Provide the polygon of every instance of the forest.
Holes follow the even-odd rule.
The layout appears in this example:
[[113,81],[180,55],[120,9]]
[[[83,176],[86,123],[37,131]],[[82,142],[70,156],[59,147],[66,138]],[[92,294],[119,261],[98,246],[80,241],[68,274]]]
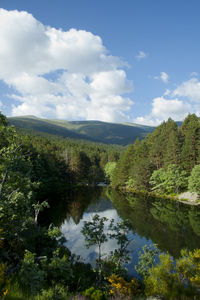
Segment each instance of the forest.
[[164,122],[159,126],[143,140],[137,139],[133,145],[132,143],[121,157],[117,163],[113,163],[113,169],[107,174],[110,176],[111,184],[114,188],[121,189],[153,192],[160,195],[176,195],[184,191],[194,192],[200,195],[200,119],[194,114],[189,114],[179,128],[176,122],[169,118],[168,121]]
[[[84,224],[82,232],[85,237],[86,246],[96,245],[98,249],[98,257],[95,268],[83,262],[64,246],[65,240],[58,227],[53,224],[43,224],[40,220],[41,213],[53,205],[58,205],[50,201],[58,201],[56,195],[67,193],[85,186],[95,185],[102,181],[111,181],[111,185],[116,189],[126,188],[127,191],[154,191],[159,194],[169,194],[178,193],[187,189],[199,193],[200,189],[198,172],[199,172],[200,129],[199,118],[194,115],[189,115],[184,121],[180,127],[171,119],[163,123],[143,140],[137,140],[125,150],[122,146],[107,145],[77,140],[59,138],[48,136],[31,134],[24,131],[16,131],[14,127],[10,126],[5,116],[0,113],[0,295],[1,299],[118,299],[145,299],[149,296],[159,296],[165,299],[200,299],[199,291],[200,283],[200,248],[193,251],[185,249],[181,251],[181,256],[173,260],[169,254],[164,254],[155,247],[151,248],[145,247],[140,255],[140,260],[137,266],[138,278],[130,278],[122,265],[130,258],[127,248],[129,242],[130,222],[124,221],[115,224],[113,219],[109,224],[109,233],[105,234],[104,225],[108,220],[96,214],[91,221]],[[102,245],[108,238],[117,240],[118,248],[108,257],[104,260],[101,250]]]

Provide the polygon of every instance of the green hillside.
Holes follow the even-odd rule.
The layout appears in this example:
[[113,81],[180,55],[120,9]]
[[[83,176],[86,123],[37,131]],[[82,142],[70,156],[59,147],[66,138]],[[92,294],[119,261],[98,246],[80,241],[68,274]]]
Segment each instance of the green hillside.
[[16,127],[31,131],[35,131],[39,133],[55,135],[63,137],[67,137],[77,139],[82,139],[109,144],[127,145],[128,144],[133,143],[136,138],[142,139],[147,136],[147,134],[153,131],[154,127],[147,126],[130,123],[126,123],[122,124],[118,123],[110,123],[98,121],[71,121],[71,122],[63,120],[47,119],[43,119],[32,116],[25,116],[21,117],[16,117],[8,118],[9,122]]

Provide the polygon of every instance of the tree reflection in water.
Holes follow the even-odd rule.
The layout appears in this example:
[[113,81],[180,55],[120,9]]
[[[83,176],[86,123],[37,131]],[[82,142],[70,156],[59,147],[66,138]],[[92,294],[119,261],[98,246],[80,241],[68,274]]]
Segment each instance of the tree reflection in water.
[[200,248],[200,208],[187,205],[173,201],[159,199],[155,199],[141,195],[126,195],[108,188],[96,188],[86,187],[77,189],[57,199],[50,199],[49,203],[51,207],[42,214],[40,221],[48,225],[52,223],[57,226],[61,226],[67,222],[74,222],[75,226],[79,224],[86,214],[101,213],[102,217],[106,212],[116,210],[115,215],[123,219],[127,219],[131,222],[134,236],[137,237],[137,243],[131,246],[138,248],[133,250],[134,256],[139,249],[136,244],[140,244],[139,238],[143,243],[155,243],[160,250],[164,252],[169,252],[169,254],[176,258],[180,255],[181,249],[185,248],[192,250],[196,248]]

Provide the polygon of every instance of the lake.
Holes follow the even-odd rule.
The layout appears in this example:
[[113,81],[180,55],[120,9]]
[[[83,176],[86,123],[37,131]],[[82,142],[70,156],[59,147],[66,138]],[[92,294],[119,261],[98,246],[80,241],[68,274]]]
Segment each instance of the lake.
[[[66,246],[75,254],[81,256],[82,260],[94,264],[98,252],[96,247],[86,248],[84,239],[81,230],[85,221],[91,221],[93,216],[97,213],[102,217],[104,216],[117,222],[123,219],[128,219],[132,227],[132,231],[129,236],[131,242],[128,249],[129,249],[131,260],[127,267],[129,274],[134,275],[134,266],[138,260],[138,253],[145,244],[149,245],[154,244],[163,252],[168,252],[172,257],[177,258],[180,254],[181,249],[186,248],[192,250],[196,248],[200,248],[200,207],[187,205],[173,201],[158,199],[151,199],[143,196],[125,195],[109,188],[91,188],[87,187],[85,188],[80,188],[62,197],[58,200],[53,202],[45,218],[46,222],[51,222],[60,227],[63,234],[67,240]],[[102,246],[102,252],[106,255],[117,247],[116,240],[110,240]]]

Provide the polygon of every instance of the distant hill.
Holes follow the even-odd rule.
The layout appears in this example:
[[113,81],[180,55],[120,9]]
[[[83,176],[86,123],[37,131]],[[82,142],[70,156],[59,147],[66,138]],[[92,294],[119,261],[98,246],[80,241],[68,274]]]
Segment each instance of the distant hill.
[[53,119],[44,119],[38,118],[34,116],[23,116],[19,117],[14,117],[8,118],[9,122],[16,127],[26,130],[33,131],[39,134],[47,134],[54,135],[66,138],[67,137],[77,139],[81,139],[109,144],[127,145],[134,142],[136,138],[142,139],[147,136],[148,133],[152,132],[155,128],[153,127],[131,123],[110,123],[98,121],[69,121]]

